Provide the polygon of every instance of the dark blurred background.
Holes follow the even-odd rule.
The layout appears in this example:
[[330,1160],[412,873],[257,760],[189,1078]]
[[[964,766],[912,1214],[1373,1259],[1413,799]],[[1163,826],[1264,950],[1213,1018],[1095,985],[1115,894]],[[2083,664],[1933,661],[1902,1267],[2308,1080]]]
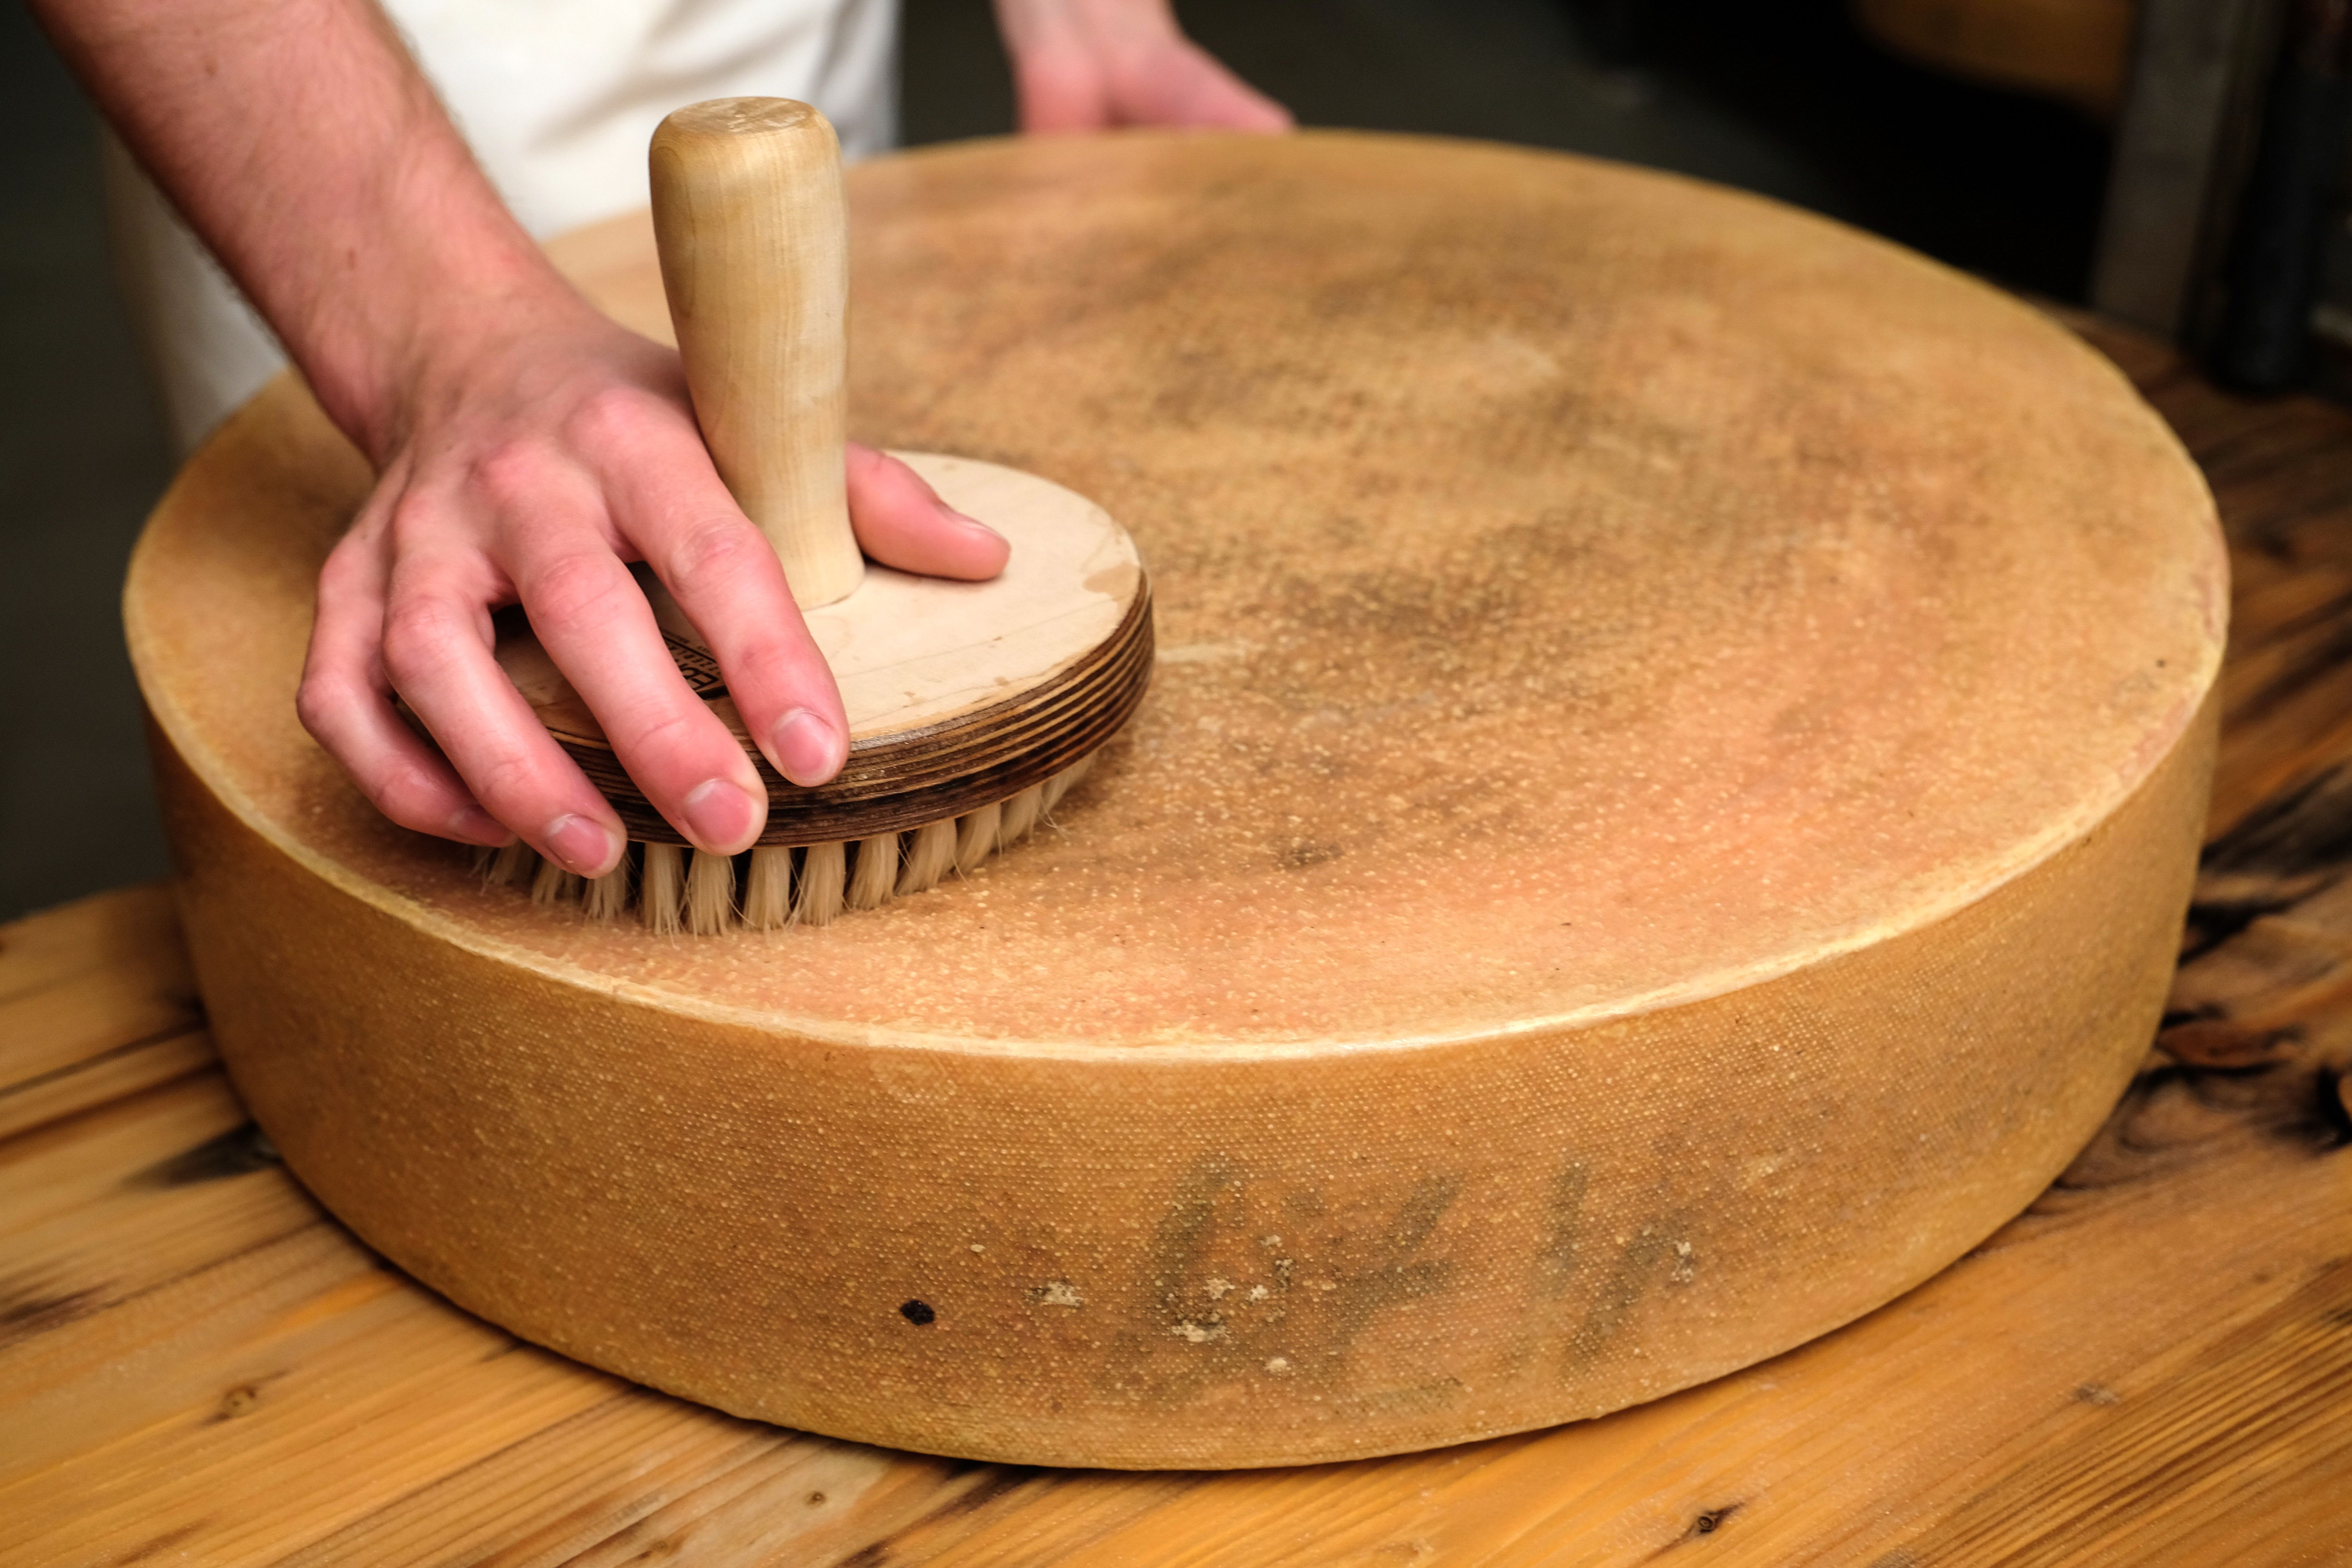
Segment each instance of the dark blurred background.
[[[1666,168],[1759,191],[1860,225],[2014,286],[2079,300],[2086,285],[2108,159],[2109,135],[2094,116],[2045,97],[1976,85],[1903,59],[1863,31],[1844,0],[1183,0],[1178,10],[1192,35],[1307,123],[1468,136],[1565,149]],[[904,127],[910,142],[992,133],[1010,125],[1013,100],[985,5],[962,0],[911,0],[906,14]]]
[[[2326,281],[2340,224],[2342,0],[1179,0],[1178,13],[1193,37],[1310,124],[1495,138],[1627,160],[1754,189],[1878,232],[2007,286],[2061,302],[2097,304],[2213,356],[2236,300],[2267,301],[2271,385],[2326,377]],[[173,467],[108,270],[91,111],[26,13],[0,6],[0,920],[165,870],[115,601],[128,548]],[[903,132],[912,142],[1002,133],[1012,127],[1011,82],[985,0],[908,0],[903,32]],[[2305,282],[2282,308],[2273,275],[2282,268]],[[2289,217],[2241,221],[2265,199]]]

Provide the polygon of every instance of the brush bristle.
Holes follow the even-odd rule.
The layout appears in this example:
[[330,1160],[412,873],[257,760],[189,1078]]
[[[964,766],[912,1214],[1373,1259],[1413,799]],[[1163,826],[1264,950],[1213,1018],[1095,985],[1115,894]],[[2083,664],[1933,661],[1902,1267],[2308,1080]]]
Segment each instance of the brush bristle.
[[1040,817],[1049,817],[1058,805],[1083,779],[1091,767],[1094,758],[1090,753],[1056,774],[1045,784],[1040,802]]
[[957,837],[954,818],[925,824],[908,836],[896,890],[897,896],[904,897],[931,889],[955,866]]
[[829,925],[842,911],[846,868],[845,845],[838,841],[808,846],[803,851],[801,879],[792,918],[794,922],[818,926]]
[[734,873],[730,856],[696,849],[693,853],[688,876],[686,922],[688,931],[699,936],[720,935],[734,924]]
[[900,866],[900,836],[895,832],[856,840],[845,898],[846,908],[855,910],[866,910],[877,908],[894,895]]
[[789,847],[761,845],[751,851],[742,906],[742,922],[752,929],[770,930],[780,928],[790,922],[792,910],[793,850]]
[[659,844],[646,845],[639,899],[640,918],[648,930],[658,936],[677,935],[682,928],[683,872],[684,850],[680,846]]
[[1002,803],[992,803],[966,815],[958,820],[954,868],[959,875],[969,875],[999,848],[1003,813]]
[[477,849],[473,865],[488,884],[526,888],[533,903],[544,909],[577,903],[590,920],[613,920],[627,912],[635,892],[639,919],[654,935],[717,935],[740,926],[772,931],[791,924],[828,925],[846,910],[867,910],[932,888],[951,872],[967,876],[995,854],[1031,836],[1085,776],[1094,761],[1090,754],[1047,780],[996,803],[907,832],[794,847],[761,845],[750,852],[738,906],[736,866],[730,858],[664,844],[632,844],[607,876],[586,879],[564,870],[520,841],[498,849]]
[[624,916],[628,909],[633,880],[631,858],[625,849],[611,872],[586,883],[583,898],[583,912],[588,918],[595,920],[614,920]]
[[486,880],[492,885],[530,886],[534,880],[541,857],[529,845],[519,839],[493,852],[486,875]]
[[530,898],[535,906],[547,908],[575,901],[580,898],[585,879],[562,868],[557,862],[541,858],[531,884]]
[[1040,814],[1044,785],[1031,785],[1004,801],[1002,808],[999,833],[999,847],[1011,847],[1027,836],[1034,827]]

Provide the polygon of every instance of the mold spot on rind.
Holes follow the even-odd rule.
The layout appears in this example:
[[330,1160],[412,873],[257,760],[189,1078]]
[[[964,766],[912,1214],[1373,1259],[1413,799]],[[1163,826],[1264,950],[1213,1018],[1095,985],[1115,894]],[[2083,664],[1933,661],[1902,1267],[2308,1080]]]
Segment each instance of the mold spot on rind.
[[901,1304],[898,1310],[900,1315],[912,1324],[919,1326],[928,1326],[936,1321],[937,1311],[928,1303],[919,1299],[909,1299]]

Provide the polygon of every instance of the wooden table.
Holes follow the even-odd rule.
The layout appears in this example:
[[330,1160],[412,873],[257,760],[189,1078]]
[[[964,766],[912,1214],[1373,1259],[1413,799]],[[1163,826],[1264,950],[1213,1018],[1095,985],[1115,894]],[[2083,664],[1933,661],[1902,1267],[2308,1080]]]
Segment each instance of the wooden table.
[[730,1419],[575,1365],[461,1313],[371,1256],[278,1168],[215,1066],[164,889],[128,889],[0,929],[0,1563],[623,1564],[1628,1564],[1659,1560],[1870,1564],[2352,1563],[2352,1130],[2344,1085],[2352,1048],[2352,415],[2306,400],[2249,404],[2210,390],[2163,350],[2084,322],[2174,422],[2220,493],[2239,576],[2224,742],[2207,862],[2167,1030],[2101,1137],[2030,1211],[1934,1281],[1832,1337],[1742,1373],[1607,1419],[1424,1455],[1290,1471],[1211,1475],[1020,1470],[888,1453]]

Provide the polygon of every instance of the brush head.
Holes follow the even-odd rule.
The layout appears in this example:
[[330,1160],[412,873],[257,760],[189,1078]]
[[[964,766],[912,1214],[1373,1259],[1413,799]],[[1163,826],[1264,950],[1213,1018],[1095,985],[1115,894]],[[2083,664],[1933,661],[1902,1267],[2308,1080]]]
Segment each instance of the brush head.
[[526,889],[534,906],[574,910],[593,920],[614,920],[633,912],[653,935],[718,935],[740,929],[761,931],[829,924],[845,914],[877,909],[892,900],[929,890],[951,876],[965,877],[1041,826],[1055,827],[1054,809],[1090,770],[1090,755],[1041,784],[960,817],[846,843],[833,841],[799,847],[762,846],[732,858],[665,844],[634,844],[606,878],[584,879],[569,874],[520,843],[477,856],[486,882]]
[[[750,861],[724,875],[725,858],[694,855],[674,896],[666,874],[644,877],[638,907],[650,930],[710,934],[745,925],[816,924],[928,889],[1027,835],[1051,791],[1066,790],[1086,761],[1128,721],[1142,700],[1153,666],[1150,584],[1131,539],[1099,506],[1034,475],[969,459],[901,453],[953,508],[986,519],[1013,544],[1006,572],[984,584],[926,578],[874,565],[846,600],[807,612],[810,627],[839,680],[851,728],[848,763],[829,784],[806,789],[782,779],[757,751],[701,636],[651,573],[638,572],[682,675],[738,738],[770,791],[770,814],[760,848],[800,852],[787,879],[772,857],[763,876]],[[654,809],[620,763],[593,715],[544,651],[519,609],[500,615],[498,659],[549,730],[614,806],[635,844],[685,847],[686,838]],[[835,880],[833,856],[808,857],[811,846],[840,847],[839,891],[803,884]],[[540,901],[569,901],[583,890],[551,881]],[[587,906],[608,911],[628,900],[625,890],[590,898]]]

